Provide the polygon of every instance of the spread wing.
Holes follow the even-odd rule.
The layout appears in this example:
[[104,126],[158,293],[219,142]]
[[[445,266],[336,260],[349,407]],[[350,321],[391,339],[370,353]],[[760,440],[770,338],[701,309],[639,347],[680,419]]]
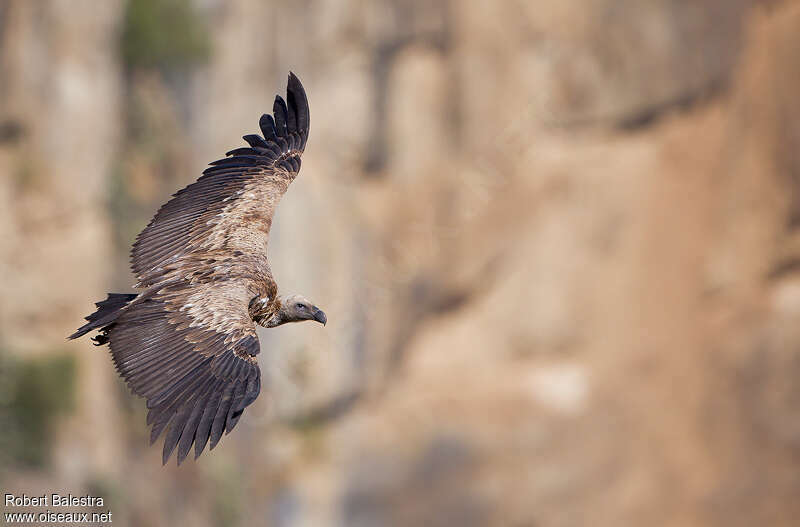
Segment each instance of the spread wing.
[[277,95],[273,107],[273,116],[263,114],[259,123],[263,136],[247,135],[243,138],[250,146],[236,149],[226,153],[227,157],[214,162],[197,181],[176,193],[170,201],[163,205],[148,225],[138,236],[131,253],[131,266],[142,288],[159,282],[165,273],[162,267],[174,264],[189,254],[216,251],[266,255],[266,248],[273,215],[277,203],[297,174],[300,168],[300,158],[307,140],[310,121],[308,103],[303,86],[294,74],[289,73],[286,102]]
[[146,398],[148,410],[147,423],[152,426],[151,445],[166,428],[163,456],[165,464],[177,445],[179,464],[195,444],[195,458],[201,454],[207,442],[214,448],[224,431],[229,432],[234,428],[244,409],[256,399],[260,391],[260,371],[255,357],[260,348],[254,324],[248,312],[248,301],[252,295],[246,282],[239,279],[198,284],[186,283],[168,286],[126,310],[115,323],[109,335],[109,345],[116,368],[134,393]]

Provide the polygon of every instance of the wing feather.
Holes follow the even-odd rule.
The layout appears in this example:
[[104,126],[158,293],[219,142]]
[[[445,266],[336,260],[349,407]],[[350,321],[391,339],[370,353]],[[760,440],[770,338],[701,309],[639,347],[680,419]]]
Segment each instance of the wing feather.
[[171,421],[170,426],[165,437],[162,456],[162,463],[165,465],[177,445],[190,413],[192,409],[192,405],[187,402],[182,405]]
[[218,380],[212,386],[210,390],[210,396],[208,401],[205,405],[196,431],[195,442],[195,460],[202,453],[208,441],[211,431],[211,427],[219,405],[222,395],[222,389],[224,386],[224,381]]
[[[260,148],[265,149],[268,147],[268,143],[260,136],[256,134],[243,135],[243,139],[254,149]],[[242,153],[242,155],[247,155],[247,153]]]
[[285,102],[280,95],[276,95],[273,107],[273,112],[275,123],[275,125],[278,137],[285,137],[288,132],[288,120],[287,116],[288,110]]
[[182,462],[188,454],[195,439],[198,425],[206,405],[210,396],[210,386],[206,386],[204,391],[196,400],[192,406],[192,410],[182,431],[178,446],[178,463]]
[[274,141],[276,135],[276,130],[274,121],[271,115],[267,114],[263,114],[259,121],[259,126],[265,139],[268,141]]
[[231,279],[223,283],[182,283],[169,285],[123,313],[109,332],[109,343],[115,366],[133,392],[145,398],[149,409],[147,422],[151,427],[151,444],[165,431],[162,457],[165,464],[177,447],[177,463],[182,462],[195,443],[195,457],[199,456],[210,438],[212,448],[217,444],[223,432],[232,430],[245,408],[255,400],[260,390],[260,371],[255,358],[260,347],[248,309],[251,294],[247,282]]
[[209,448],[210,450],[214,448],[220,439],[224,430],[227,419],[227,416],[230,409],[233,389],[233,385],[229,383],[223,393],[218,406],[217,411],[214,417],[211,429]]
[[[131,265],[141,287],[149,287],[164,279],[168,271],[163,266],[179,267],[181,259],[193,253],[217,249],[244,248],[250,252],[257,248],[265,255],[271,221],[277,203],[301,168],[300,160],[309,132],[309,112],[306,94],[298,78],[291,72],[287,85],[287,102],[277,95],[273,107],[274,116],[264,114],[258,122],[264,137],[255,134],[245,135],[244,140],[251,146],[238,148],[228,152],[225,158],[212,162],[199,179],[178,192],[163,206],[136,239],[131,252]],[[241,221],[244,215],[263,218],[260,226]],[[233,247],[240,241],[244,247]]]

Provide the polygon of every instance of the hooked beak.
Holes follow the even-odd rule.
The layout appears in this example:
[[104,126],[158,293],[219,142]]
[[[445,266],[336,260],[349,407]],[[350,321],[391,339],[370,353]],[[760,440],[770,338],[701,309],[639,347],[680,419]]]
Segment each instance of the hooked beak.
[[326,325],[327,321],[327,317],[325,313],[321,310],[315,306],[314,305],[313,312],[313,319],[317,321],[318,322],[323,324],[323,326]]

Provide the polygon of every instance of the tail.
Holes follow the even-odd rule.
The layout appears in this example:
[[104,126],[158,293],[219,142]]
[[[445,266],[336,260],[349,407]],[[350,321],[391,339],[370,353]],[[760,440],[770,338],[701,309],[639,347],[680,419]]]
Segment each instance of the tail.
[[72,339],[78,338],[93,330],[98,329],[101,333],[92,339],[98,346],[108,342],[108,331],[122,311],[125,306],[138,296],[137,294],[127,294],[109,293],[107,299],[96,303],[97,311],[85,318],[88,322],[67,338]]

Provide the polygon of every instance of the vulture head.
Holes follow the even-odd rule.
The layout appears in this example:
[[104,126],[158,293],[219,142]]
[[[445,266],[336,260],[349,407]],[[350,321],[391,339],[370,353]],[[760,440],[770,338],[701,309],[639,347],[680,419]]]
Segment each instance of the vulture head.
[[311,320],[316,321],[325,325],[327,322],[327,315],[310,301],[304,297],[299,295],[292,295],[281,300],[281,307],[274,317],[268,321],[268,327],[274,327],[283,324],[293,322],[299,322],[307,320]]

